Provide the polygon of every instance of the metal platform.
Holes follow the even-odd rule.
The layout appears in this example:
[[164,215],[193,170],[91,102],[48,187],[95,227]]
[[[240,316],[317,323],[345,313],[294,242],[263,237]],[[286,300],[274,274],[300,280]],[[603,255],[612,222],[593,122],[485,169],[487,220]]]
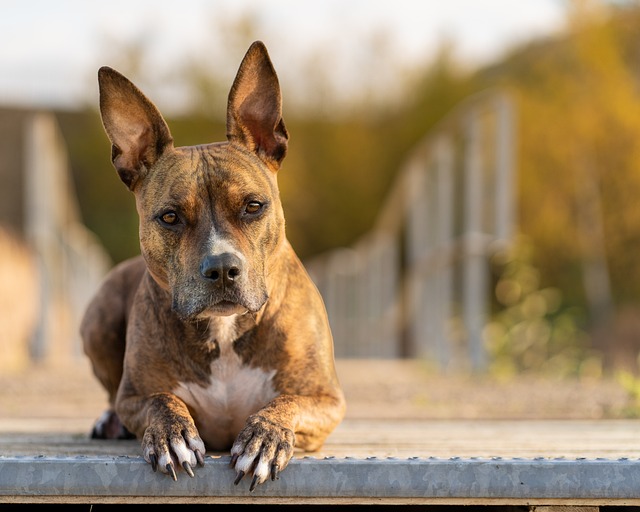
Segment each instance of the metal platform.
[[362,459],[308,458],[294,459],[279,480],[260,486],[249,494],[247,481],[234,486],[234,473],[228,469],[229,456],[210,457],[193,479],[183,475],[176,483],[159,474],[153,474],[141,458],[122,456],[79,456],[75,457],[10,457],[0,459],[0,501],[19,502],[141,502],[228,503],[232,502],[313,503],[513,504],[640,504],[640,465],[638,461],[618,460],[470,459]]
[[153,473],[140,456],[138,441],[95,441],[80,433],[3,433],[0,437],[0,503],[211,503],[382,504],[495,505],[558,505],[571,506],[640,505],[640,428],[635,421],[610,420],[594,421],[400,421],[346,420],[321,451],[313,454],[298,452],[279,480],[265,483],[249,493],[249,478],[234,486],[235,472],[229,468],[229,454],[208,453],[204,467],[196,470],[194,479],[180,471],[177,483],[161,473]]
[[503,383],[487,379],[446,377],[427,372],[416,361],[340,361],[338,368],[348,401],[347,418],[331,435],[320,452],[311,453],[298,452],[277,481],[269,481],[250,492],[248,478],[234,486],[235,471],[228,467],[229,453],[207,453],[205,468],[196,468],[194,479],[181,472],[176,482],[162,473],[154,473],[142,459],[138,441],[98,441],[87,438],[94,420],[103,410],[107,399],[85,363],[54,369],[39,367],[20,375],[0,374],[0,503],[177,503],[326,504],[524,505],[605,506],[640,505],[640,420],[616,419],[628,404],[625,392],[612,382],[526,380],[521,378]]

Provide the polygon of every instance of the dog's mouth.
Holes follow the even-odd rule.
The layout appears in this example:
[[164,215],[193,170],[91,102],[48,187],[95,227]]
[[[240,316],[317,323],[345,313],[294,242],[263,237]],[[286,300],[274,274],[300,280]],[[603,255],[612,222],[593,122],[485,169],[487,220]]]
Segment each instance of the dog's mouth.
[[248,308],[239,303],[228,300],[221,300],[213,303],[196,307],[192,305],[188,308],[180,308],[174,303],[173,309],[181,320],[186,321],[191,321],[213,316],[228,316],[236,314],[244,314],[248,312]]
[[177,289],[173,295],[172,302],[172,309],[182,321],[189,321],[204,316],[228,316],[236,314],[255,313],[266,303],[268,296],[265,290],[255,290],[250,293],[237,289],[227,290],[223,293],[212,293],[207,290],[200,290],[189,287],[185,291],[185,288]]
[[222,300],[215,303],[206,308],[204,312],[211,313],[215,315],[224,316],[228,316],[234,314],[243,314],[247,312],[247,308],[237,303],[227,300]]

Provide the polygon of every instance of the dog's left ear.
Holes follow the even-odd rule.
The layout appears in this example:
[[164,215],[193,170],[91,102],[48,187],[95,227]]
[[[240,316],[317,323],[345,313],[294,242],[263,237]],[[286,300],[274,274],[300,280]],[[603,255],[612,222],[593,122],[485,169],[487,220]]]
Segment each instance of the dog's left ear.
[[266,48],[262,42],[256,41],[249,48],[241,64],[229,94],[227,114],[227,137],[230,142],[240,143],[254,152],[274,170],[278,169],[286,154],[289,136],[282,117],[280,88],[278,79]]

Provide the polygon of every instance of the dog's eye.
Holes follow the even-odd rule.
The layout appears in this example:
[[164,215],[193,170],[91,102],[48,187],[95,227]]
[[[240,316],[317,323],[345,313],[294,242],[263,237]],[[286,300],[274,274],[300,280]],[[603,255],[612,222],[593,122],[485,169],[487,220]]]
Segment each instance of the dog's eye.
[[263,205],[259,202],[255,201],[251,201],[246,205],[245,209],[245,213],[249,214],[253,214],[257,213],[261,210],[262,206]]
[[172,211],[167,211],[160,216],[160,219],[163,224],[172,226],[178,223],[179,222],[179,218],[176,212]]

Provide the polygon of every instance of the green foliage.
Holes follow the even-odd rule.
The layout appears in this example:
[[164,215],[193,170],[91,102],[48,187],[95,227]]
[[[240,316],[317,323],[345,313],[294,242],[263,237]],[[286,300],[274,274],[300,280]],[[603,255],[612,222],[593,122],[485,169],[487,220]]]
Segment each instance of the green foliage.
[[600,356],[588,349],[588,335],[583,329],[584,317],[581,311],[566,304],[559,288],[540,286],[540,272],[532,263],[532,249],[530,241],[521,236],[512,247],[497,255],[494,260],[494,267],[497,277],[495,295],[499,308],[492,321],[486,326],[483,335],[491,360],[491,373],[500,376],[511,376],[525,372],[532,372],[561,377],[601,374]]
[[621,370],[615,373],[616,380],[628,395],[628,405],[623,409],[622,413],[625,417],[632,418],[640,418],[640,378],[629,371]]

